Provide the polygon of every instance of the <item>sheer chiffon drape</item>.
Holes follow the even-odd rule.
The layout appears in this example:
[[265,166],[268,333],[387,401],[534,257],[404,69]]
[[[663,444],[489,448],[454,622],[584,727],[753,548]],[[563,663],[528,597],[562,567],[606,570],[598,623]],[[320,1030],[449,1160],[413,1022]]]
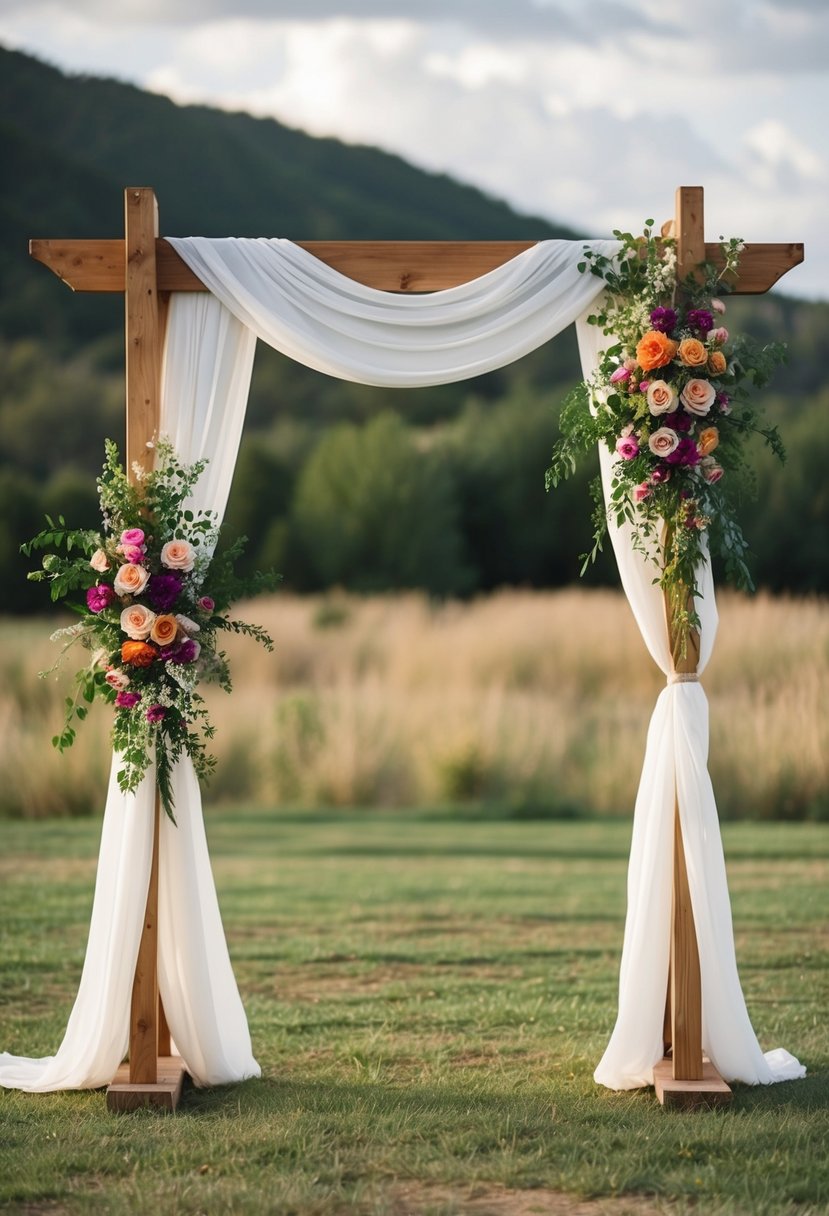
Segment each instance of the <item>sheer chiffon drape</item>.
[[[700,960],[702,997],[703,1049],[725,1080],[758,1084],[804,1076],[806,1070],[782,1048],[763,1055],[749,1020],[737,971],[728,888],[716,804],[707,766],[709,736],[707,699],[699,682],[668,683],[658,698],[649,727],[644,763],[636,801],[628,876],[628,907],[620,973],[618,1018],[607,1048],[594,1074],[596,1081],[613,1089],[626,1089],[653,1084],[653,1067],[663,1056],[663,1021],[669,968],[675,798],[678,804]],[[630,526],[618,527],[611,518],[608,525],[622,584],[650,655],[668,678],[673,670],[662,592],[654,583],[655,567],[631,545]],[[718,620],[710,562],[698,575],[700,594],[695,604],[701,624],[698,672],[702,673],[712,654]],[[605,335],[581,317],[576,326],[584,375],[589,378],[596,366]],[[600,462],[606,501],[609,497],[612,456],[602,448]]]
[[[105,810],[89,936],[79,989],[63,1041],[54,1056],[37,1059],[0,1054],[0,1085],[33,1091],[91,1088],[109,1084],[128,1047],[130,999],[147,894],[152,851],[155,781],[151,771],[133,796],[122,794],[117,783],[118,755],[113,760]],[[227,951],[206,844],[198,784],[190,761],[185,757],[173,773],[173,786],[178,828],[161,815],[159,878],[159,987],[173,1038],[196,1084],[214,1084],[260,1074],[252,1053],[247,1023]],[[171,302],[162,378],[162,428],[186,463],[206,456],[210,462],[190,505],[223,513],[230,487],[246,405],[256,339],[211,296],[196,294],[175,296]]]

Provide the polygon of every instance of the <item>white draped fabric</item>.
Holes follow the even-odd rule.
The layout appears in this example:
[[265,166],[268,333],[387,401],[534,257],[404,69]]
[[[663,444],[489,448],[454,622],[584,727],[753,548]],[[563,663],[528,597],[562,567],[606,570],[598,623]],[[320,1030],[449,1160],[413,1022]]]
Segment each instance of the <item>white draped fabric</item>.
[[[578,329],[585,376],[595,368],[601,334],[583,321],[603,283],[577,270],[583,243],[542,242],[485,276],[457,288],[422,296],[392,295],[355,284],[288,241],[181,238],[170,241],[213,294],[173,296],[163,370],[162,426],[185,461],[210,457],[195,503],[223,514],[237,452],[257,336],[301,363],[340,378],[399,388],[444,383],[481,374],[525,355],[581,317]],[[650,1084],[662,1049],[661,1035],[668,966],[674,796],[677,787],[701,960],[705,1048],[723,1076],[756,1084],[804,1073],[786,1052],[783,1067],[760,1051],[746,1012],[735,963],[728,894],[716,810],[706,766],[708,732],[706,700],[698,684],[672,684],[661,694],[652,721],[634,824],[618,1022],[595,1079],[617,1090]],[[173,779],[178,828],[162,817],[159,906],[159,985],[172,1034],[189,1072],[198,1084],[216,1084],[259,1074],[227,952],[206,845],[199,789],[188,761],[180,763]],[[0,1054],[0,1085],[36,1090],[100,1086],[110,1080],[127,1047],[130,992],[148,884],[152,831],[153,780],[150,775],[133,798],[118,791],[114,766],[105,814],[89,942],[81,983],[63,1043],[55,1056],[40,1061]],[[652,587],[653,573],[631,549],[624,535],[613,535],[622,581],[651,655],[667,674],[671,665],[660,593]],[[709,569],[705,570],[701,606],[704,666],[713,644],[717,618]],[[598,240],[593,246],[612,256],[618,244]]]
[[[117,786],[118,755],[113,760],[105,810],[89,936],[80,986],[63,1041],[54,1056],[37,1059],[0,1054],[0,1085],[32,1091],[91,1088],[109,1084],[128,1047],[131,991],[147,897],[152,851],[155,779],[151,770],[134,795],[124,795]],[[194,1081],[203,1086],[260,1075],[252,1053],[247,1023],[227,951],[206,844],[199,788],[191,762],[186,757],[174,769],[173,784],[177,828],[162,813],[159,858],[159,988],[173,1039]],[[208,295],[175,296],[171,304],[162,380],[162,427],[186,464],[206,456],[210,461],[190,503],[195,509],[210,508],[221,518],[227,501],[244,418],[255,345],[255,337]]]
[[[700,682],[670,682],[673,670],[662,591],[654,582],[655,566],[633,547],[630,525],[618,527],[612,517],[607,521],[622,584],[651,657],[670,680],[658,698],[649,728],[643,769],[636,801],[628,876],[628,907],[620,973],[618,1018],[611,1039],[594,1075],[596,1081],[618,1091],[653,1084],[653,1066],[663,1057],[663,1025],[670,956],[675,798],[678,805],[700,959],[703,1049],[725,1080],[754,1084],[793,1079],[805,1075],[805,1069],[783,1048],[763,1055],[751,1026],[737,972],[728,888],[716,805],[708,768],[708,704]],[[712,654],[718,620],[710,562],[698,572],[699,595],[695,604],[701,625],[698,673],[702,673]],[[576,327],[584,376],[589,377],[596,366],[605,335],[581,317]],[[599,455],[606,501],[608,501],[613,458],[604,446]]]

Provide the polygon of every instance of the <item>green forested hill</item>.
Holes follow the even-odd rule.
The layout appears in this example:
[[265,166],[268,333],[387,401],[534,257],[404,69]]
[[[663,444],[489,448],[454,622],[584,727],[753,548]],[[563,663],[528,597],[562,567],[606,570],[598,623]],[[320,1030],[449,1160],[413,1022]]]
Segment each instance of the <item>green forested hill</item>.
[[[121,297],[74,295],[27,255],[29,237],[121,236],[124,186],[151,185],[159,196],[162,234],[280,235],[295,239],[537,239],[577,235],[542,219],[519,215],[504,203],[442,175],[429,174],[386,152],[308,136],[275,122],[198,106],[183,106],[118,81],[68,76],[26,55],[0,48],[0,586],[0,610],[42,606],[42,590],[28,583],[16,547],[39,527],[44,511],[62,512],[76,525],[96,523],[94,483],[106,436],[123,439],[123,314]],[[250,563],[278,565],[290,586],[308,590],[336,584],[369,588],[420,585],[440,594],[476,592],[506,583],[548,587],[573,580],[590,532],[584,478],[549,497],[542,486],[554,435],[557,403],[578,374],[574,337],[566,335],[508,368],[465,384],[395,393],[332,381],[260,347],[243,445],[228,524],[250,535]],[[822,352],[829,308],[775,295],[729,305],[729,325],[789,344],[791,360],[766,397],[789,445],[792,459],[783,474],[759,454],[760,497],[743,515],[755,549],[758,582],[778,590],[825,591],[829,582],[829,504],[823,472],[829,462]],[[609,562],[592,577],[616,580]]]

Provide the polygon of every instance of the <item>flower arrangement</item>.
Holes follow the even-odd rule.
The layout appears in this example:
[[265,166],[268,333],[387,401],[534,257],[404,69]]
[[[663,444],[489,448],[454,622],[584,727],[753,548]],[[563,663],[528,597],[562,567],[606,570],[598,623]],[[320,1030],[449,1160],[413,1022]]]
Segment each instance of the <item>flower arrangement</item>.
[[112,743],[122,762],[117,781],[124,792],[135,791],[154,758],[162,805],[174,822],[171,769],[184,752],[190,756],[200,779],[207,780],[216,765],[204,742],[215,734],[197,685],[211,679],[230,692],[231,680],[226,655],[216,646],[222,630],[249,635],[272,651],[273,641],[261,627],[227,617],[232,601],[274,588],[278,576],[268,571],[244,582],[233,573],[233,564],[244,548],[244,538],[216,552],[219,530],[214,512],[188,510],[186,503],[208,462],[182,465],[168,440],[158,441],[155,468],[147,473],[136,469],[137,484],[131,484],[120,463],[116,445],[107,440],[105,464],[97,484],[104,532],[68,529],[62,516],[21,548],[27,555],[46,548],[41,569],[29,573],[29,579],[50,583],[51,598],[79,614],[82,620],[52,635],[66,642],[53,672],[70,648],[80,643],[92,656],[75,675],[75,695],[66,697],[64,730],[51,741],[61,751],[73,745],[76,722],[86,718],[89,704],[100,697],[115,708]]
[[609,513],[618,524],[631,523],[634,546],[658,565],[657,581],[667,596],[675,650],[684,657],[691,631],[699,626],[692,596],[698,593],[695,574],[707,550],[724,558],[726,575],[739,586],[751,588],[746,543],[735,513],[736,504],[750,479],[744,443],[753,434],[761,435],[781,460],[786,456],[776,429],[760,427],[750,389],[763,386],[786,352],[782,343],[759,347],[746,338],[733,339],[723,322],[729,283],[737,275],[743,243],[736,239],[722,240],[723,268],[705,263],[681,283],[677,281],[675,240],[654,236],[653,221],[647,219],[642,237],[615,231],[622,250],[612,259],[587,248],[579,269],[602,278],[607,285],[597,313],[587,319],[611,339],[594,378],[577,386],[561,408],[561,431],[546,478],[548,489],[568,477],[596,443],[605,444],[614,455],[608,507],[604,503],[600,479],[594,480],[594,545],[583,558],[582,573],[601,549]]

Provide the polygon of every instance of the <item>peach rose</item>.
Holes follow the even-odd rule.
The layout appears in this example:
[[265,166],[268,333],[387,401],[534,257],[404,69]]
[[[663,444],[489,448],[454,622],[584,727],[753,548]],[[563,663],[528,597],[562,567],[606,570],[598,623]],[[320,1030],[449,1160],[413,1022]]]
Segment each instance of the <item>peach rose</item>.
[[150,633],[157,616],[149,608],[142,604],[133,604],[122,611],[120,619],[121,630],[132,640],[146,640]]
[[156,616],[150,635],[151,640],[161,646],[171,646],[177,637],[179,632],[179,625],[176,617],[170,614]]
[[710,375],[721,375],[726,371],[727,363],[725,356],[720,350],[716,350],[710,353],[707,362],[707,369]]
[[708,381],[700,379],[690,379],[680,393],[680,399],[687,412],[699,416],[705,416],[708,412],[715,399],[716,394],[713,386]]
[[650,436],[648,443],[650,451],[655,455],[661,457],[667,456],[677,448],[679,441],[679,435],[669,427],[661,427]]
[[156,660],[158,652],[154,647],[143,641],[127,641],[122,644],[121,651],[122,662],[138,667],[148,667]]
[[642,337],[636,348],[636,357],[639,367],[644,371],[649,371],[667,365],[674,357],[677,351],[677,343],[661,332],[654,330],[647,333]]
[[93,553],[89,563],[90,567],[98,573],[102,573],[109,569],[110,565],[106,552],[99,548]]
[[681,361],[685,366],[694,367],[699,367],[705,364],[708,357],[708,353],[702,342],[695,338],[685,338],[680,342],[678,350],[678,355]]
[[719,442],[719,437],[718,428],[711,426],[704,429],[699,435],[697,445],[699,453],[703,458],[715,450]]
[[172,540],[163,546],[160,557],[162,564],[169,569],[178,570],[188,572],[193,569],[195,561],[195,552],[192,545],[184,540]]
[[141,566],[131,563],[126,563],[120,567],[115,576],[113,584],[115,592],[120,595],[137,595],[142,592],[149,578],[149,572]]
[[673,410],[676,398],[675,388],[661,379],[649,382],[647,390],[647,402],[651,414],[657,415],[669,412]]

